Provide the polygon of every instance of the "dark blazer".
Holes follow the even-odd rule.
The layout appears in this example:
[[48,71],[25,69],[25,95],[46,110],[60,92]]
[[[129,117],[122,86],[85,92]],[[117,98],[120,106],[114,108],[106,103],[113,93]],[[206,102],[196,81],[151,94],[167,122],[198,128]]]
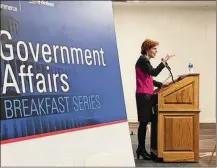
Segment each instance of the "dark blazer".
[[137,85],[136,92],[136,98],[137,108],[138,120],[142,122],[150,122],[151,120],[152,113],[153,97],[154,86],[159,88],[162,87],[162,83],[157,81],[153,80],[153,76],[155,77],[163,70],[165,66],[162,62],[155,68],[153,68],[149,60],[144,56],[140,56],[136,63],[135,67],[136,69],[136,87]]

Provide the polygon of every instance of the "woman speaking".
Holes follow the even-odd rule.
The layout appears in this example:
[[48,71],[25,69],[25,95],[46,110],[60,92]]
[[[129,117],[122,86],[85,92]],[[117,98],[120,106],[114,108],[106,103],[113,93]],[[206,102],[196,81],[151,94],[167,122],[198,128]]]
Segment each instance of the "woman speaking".
[[162,85],[162,83],[157,81],[153,80],[153,76],[156,77],[163,69],[167,63],[167,62],[172,56],[168,55],[163,59],[161,59],[161,63],[155,68],[153,68],[150,62],[150,59],[155,57],[157,52],[157,46],[160,44],[156,41],[150,40],[151,39],[147,39],[142,43],[141,50],[141,55],[137,61],[135,66],[136,70],[136,95],[137,111],[139,124],[138,131],[138,147],[136,152],[137,154],[137,158],[138,160],[141,155],[144,159],[148,160],[151,159],[151,155],[146,151],[145,146],[146,132],[146,128],[148,123],[151,122],[152,115],[153,95],[154,87],[156,87],[160,88]]

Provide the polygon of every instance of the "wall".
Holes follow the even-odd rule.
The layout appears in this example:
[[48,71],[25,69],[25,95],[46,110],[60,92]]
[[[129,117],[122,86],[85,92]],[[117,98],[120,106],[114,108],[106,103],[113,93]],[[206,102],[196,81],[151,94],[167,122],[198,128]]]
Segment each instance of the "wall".
[[[153,66],[156,66],[167,53],[173,53],[177,55],[169,62],[175,76],[187,73],[189,69],[187,69],[189,58],[192,58],[194,66],[194,71],[200,73],[200,110],[201,108],[200,119],[200,123],[211,123],[216,122],[216,74],[216,12],[215,5],[209,5],[205,7],[199,2],[188,4],[186,2],[182,2],[182,4],[155,2],[141,3],[113,3],[113,9],[118,47],[122,78],[126,105],[128,118],[130,122],[136,122],[137,118],[135,96],[135,74],[134,65],[140,54],[140,48],[141,44],[145,38],[151,38],[159,41],[160,43],[158,55],[152,62]],[[155,79],[162,81],[169,75],[166,69]]]

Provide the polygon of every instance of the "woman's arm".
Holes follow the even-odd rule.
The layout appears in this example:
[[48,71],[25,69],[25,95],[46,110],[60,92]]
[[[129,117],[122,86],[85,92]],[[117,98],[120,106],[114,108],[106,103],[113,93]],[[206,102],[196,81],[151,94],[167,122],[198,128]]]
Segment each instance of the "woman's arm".
[[153,83],[155,87],[161,88],[163,85],[162,83],[157,81],[153,80]]
[[145,58],[140,58],[137,63],[137,66],[141,68],[142,71],[150,75],[155,77],[162,71],[165,66],[163,62],[162,62],[155,68],[151,67],[153,66],[151,65],[149,60]]

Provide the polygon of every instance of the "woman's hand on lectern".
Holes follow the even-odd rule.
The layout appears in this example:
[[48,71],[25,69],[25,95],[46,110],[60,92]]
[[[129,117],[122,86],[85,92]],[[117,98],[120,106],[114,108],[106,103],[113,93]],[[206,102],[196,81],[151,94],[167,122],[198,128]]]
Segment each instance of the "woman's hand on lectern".
[[172,81],[165,84],[164,83],[164,87],[166,87],[170,86],[173,82]]

